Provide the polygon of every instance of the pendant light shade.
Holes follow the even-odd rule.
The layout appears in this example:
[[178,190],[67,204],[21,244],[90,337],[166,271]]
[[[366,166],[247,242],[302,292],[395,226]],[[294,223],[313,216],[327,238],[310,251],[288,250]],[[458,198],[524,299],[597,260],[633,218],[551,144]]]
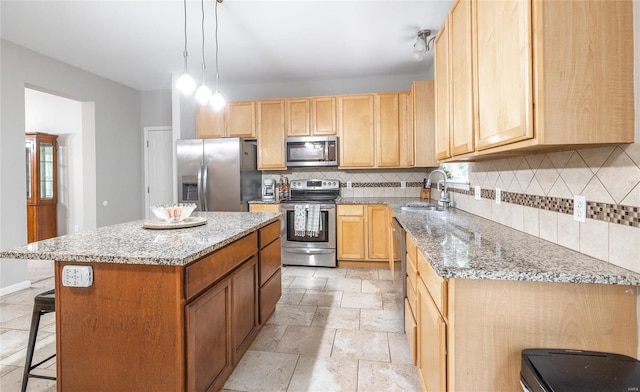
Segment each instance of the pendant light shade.
[[417,62],[422,61],[424,56],[429,49],[429,42],[427,41],[432,31],[428,29],[424,29],[419,31],[417,35],[416,41],[413,46],[412,61]]
[[194,92],[196,88],[195,82],[191,76],[185,71],[178,79],[176,83],[177,89],[186,95],[190,94]]
[[197,102],[201,105],[206,105],[210,100],[212,96],[211,90],[203,83],[201,86],[199,86],[195,93],[195,98]]
[[217,111],[219,111],[224,108],[226,102],[224,98],[220,92],[216,91],[211,97],[210,104],[213,109]]

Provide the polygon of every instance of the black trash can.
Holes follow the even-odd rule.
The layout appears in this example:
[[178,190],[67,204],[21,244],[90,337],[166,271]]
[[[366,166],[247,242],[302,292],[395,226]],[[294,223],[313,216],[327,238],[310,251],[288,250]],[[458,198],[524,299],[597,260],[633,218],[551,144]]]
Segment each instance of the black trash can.
[[628,356],[618,354],[589,351],[554,349],[526,349],[522,351],[521,380],[522,387],[525,392],[604,392],[613,391],[627,392],[640,391],[640,361]]

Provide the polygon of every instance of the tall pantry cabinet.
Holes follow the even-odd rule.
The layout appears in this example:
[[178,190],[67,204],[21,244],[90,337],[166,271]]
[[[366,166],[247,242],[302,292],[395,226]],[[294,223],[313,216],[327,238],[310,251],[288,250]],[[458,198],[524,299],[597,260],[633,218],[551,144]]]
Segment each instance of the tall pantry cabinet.
[[57,135],[38,133],[27,133],[25,137],[27,178],[26,190],[27,196],[27,239],[29,243],[51,238],[57,235],[56,226],[57,216],[56,212],[57,196]]

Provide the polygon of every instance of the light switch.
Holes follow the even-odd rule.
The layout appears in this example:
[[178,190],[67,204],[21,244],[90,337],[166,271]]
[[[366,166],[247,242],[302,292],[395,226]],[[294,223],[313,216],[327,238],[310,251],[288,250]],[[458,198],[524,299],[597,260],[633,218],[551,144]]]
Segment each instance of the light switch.
[[93,272],[91,266],[76,266],[68,265],[63,267],[62,274],[62,285],[69,287],[90,287],[93,282]]

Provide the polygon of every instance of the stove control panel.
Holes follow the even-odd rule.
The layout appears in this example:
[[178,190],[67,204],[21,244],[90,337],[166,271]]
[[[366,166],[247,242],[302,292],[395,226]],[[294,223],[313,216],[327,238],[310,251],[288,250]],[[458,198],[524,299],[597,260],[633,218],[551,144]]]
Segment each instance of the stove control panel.
[[291,189],[294,190],[339,190],[340,184],[339,180],[331,179],[304,179],[302,180],[295,180],[291,182]]

